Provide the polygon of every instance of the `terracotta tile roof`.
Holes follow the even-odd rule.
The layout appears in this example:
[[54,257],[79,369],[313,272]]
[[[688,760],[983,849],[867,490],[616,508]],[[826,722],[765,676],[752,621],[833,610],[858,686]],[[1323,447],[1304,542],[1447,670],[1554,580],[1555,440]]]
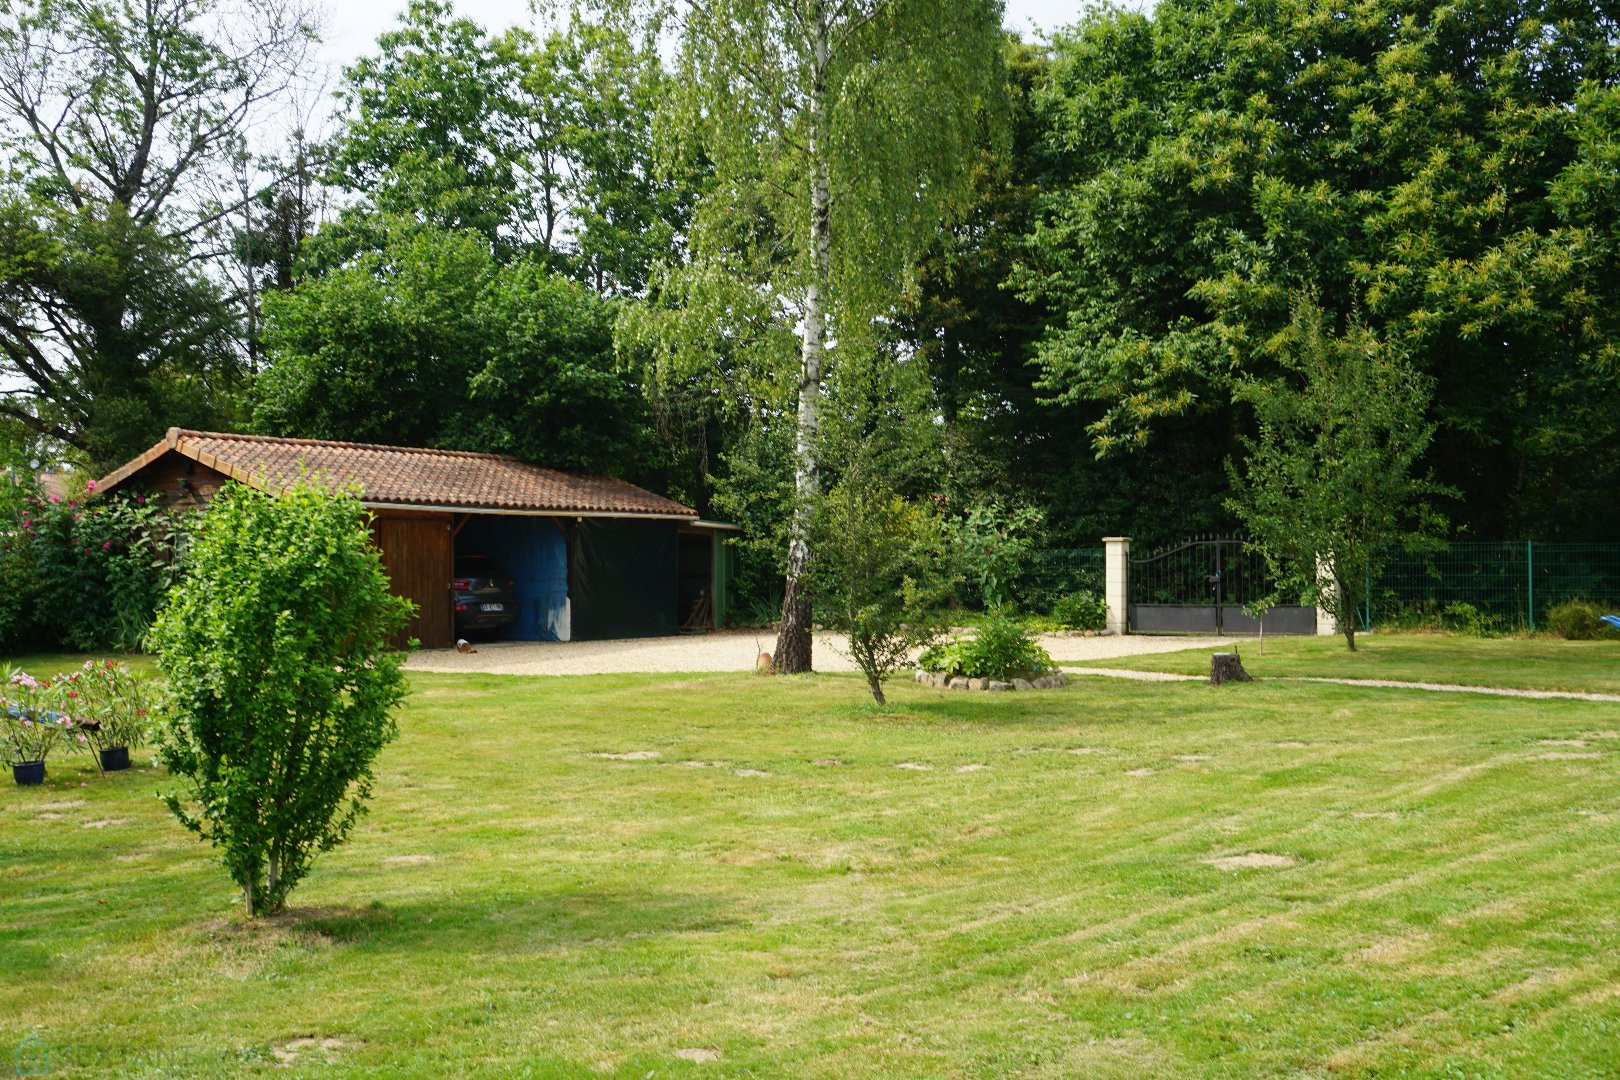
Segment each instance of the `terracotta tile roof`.
[[523,463],[511,457],[467,452],[195,431],[171,428],[162,442],[98,482],[98,492],[113,488],[168,452],[178,452],[250,486],[273,490],[284,480],[297,477],[302,469],[327,476],[337,483],[358,483],[365,504],[521,512],[697,518],[695,510],[622,480],[564,472]]

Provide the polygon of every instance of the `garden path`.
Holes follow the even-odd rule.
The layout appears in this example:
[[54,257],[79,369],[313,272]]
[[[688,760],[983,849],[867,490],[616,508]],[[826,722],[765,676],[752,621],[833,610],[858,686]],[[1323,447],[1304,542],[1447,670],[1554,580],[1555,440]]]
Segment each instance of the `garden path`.
[[[754,670],[759,652],[773,649],[774,633],[769,630],[729,630],[669,637],[579,642],[510,642],[474,643],[475,652],[460,653],[452,649],[413,652],[406,666],[409,670],[439,672],[564,675],[616,673],[730,672]],[[1067,634],[1040,635],[1039,641],[1059,664],[1227,645],[1231,638],[1138,635],[1089,637]],[[842,635],[823,632],[815,634],[815,669],[820,672],[848,672],[856,669],[844,652],[847,643]]]
[[[1620,702],[1620,694],[1594,692],[1541,690],[1395,680],[1305,676],[1268,676],[1266,681],[1312,682],[1364,687],[1390,688],[1449,693],[1476,693],[1496,696],[1547,699],[1566,699],[1605,702]],[[1146,681],[1184,681],[1207,682],[1206,676],[1112,668],[1068,668],[1070,675],[1088,675]]]

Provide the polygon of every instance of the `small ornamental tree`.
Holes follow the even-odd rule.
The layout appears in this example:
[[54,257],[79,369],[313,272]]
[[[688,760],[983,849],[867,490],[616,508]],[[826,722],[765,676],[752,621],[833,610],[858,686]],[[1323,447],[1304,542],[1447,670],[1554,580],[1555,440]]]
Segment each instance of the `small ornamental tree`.
[[906,662],[914,649],[935,642],[944,630],[928,614],[948,593],[946,549],[941,521],[926,507],[902,499],[886,484],[858,468],[819,501],[811,518],[812,551],[810,579],[816,617],[826,625],[848,635],[850,657],[866,677],[876,703],[885,704],[882,680]]
[[391,714],[405,694],[401,654],[388,641],[410,618],[411,602],[391,595],[380,557],[368,540],[366,511],[351,493],[333,493],[306,476],[273,497],[232,484],[211,503],[190,546],[188,574],[172,592],[148,639],[169,684],[156,739],[161,761],[188,786],[164,799],[181,823],[218,848],[251,916],[278,912],[318,852],[330,850],[347,837],[371,792],[373,759],[398,732]]
[[1276,381],[1248,380],[1238,385],[1235,395],[1252,406],[1259,436],[1243,440],[1246,456],[1240,468],[1228,466],[1235,496],[1226,505],[1244,522],[1278,583],[1298,582],[1305,600],[1330,613],[1352,652],[1355,648],[1355,613],[1365,594],[1365,581],[1375,579],[1393,546],[1421,549],[1434,545],[1443,522],[1427,499],[1449,491],[1416,471],[1435,429],[1425,418],[1430,383],[1392,348],[1358,325],[1339,335],[1324,325],[1323,311],[1308,298],[1296,302],[1290,327],[1271,344],[1285,374]]

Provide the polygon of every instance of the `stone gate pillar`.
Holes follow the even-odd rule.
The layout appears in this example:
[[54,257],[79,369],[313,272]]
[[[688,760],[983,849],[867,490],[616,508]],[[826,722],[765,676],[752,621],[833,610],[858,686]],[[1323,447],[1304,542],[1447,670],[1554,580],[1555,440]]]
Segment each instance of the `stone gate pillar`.
[[[1316,610],[1316,636],[1334,636],[1340,632],[1336,620],[1326,609],[1319,605]],[[1326,560],[1318,558],[1316,569],[1319,585],[1323,593],[1336,594],[1337,586],[1332,577],[1331,568]]]
[[1105,537],[1105,600],[1107,607],[1107,628],[1111,633],[1124,634],[1128,629],[1128,580],[1131,537]]

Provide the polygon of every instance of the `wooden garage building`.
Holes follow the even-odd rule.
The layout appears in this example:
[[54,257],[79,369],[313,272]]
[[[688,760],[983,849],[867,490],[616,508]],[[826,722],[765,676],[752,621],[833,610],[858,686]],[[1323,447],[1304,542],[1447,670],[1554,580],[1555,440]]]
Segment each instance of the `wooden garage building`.
[[721,626],[726,616],[730,553],[722,540],[735,526],[700,520],[695,510],[622,480],[546,469],[503,456],[453,451],[170,429],[159,444],[97,482],[97,494],[119,489],[139,489],[175,508],[201,507],[228,481],[273,493],[285,482],[306,472],[336,486],[355,485],[373,516],[372,533],[397,594],[416,602],[418,615],[407,632],[426,648],[448,647],[453,641],[451,583],[458,554],[495,557],[515,579],[519,615],[508,636],[530,640],[576,640],[650,636]]

